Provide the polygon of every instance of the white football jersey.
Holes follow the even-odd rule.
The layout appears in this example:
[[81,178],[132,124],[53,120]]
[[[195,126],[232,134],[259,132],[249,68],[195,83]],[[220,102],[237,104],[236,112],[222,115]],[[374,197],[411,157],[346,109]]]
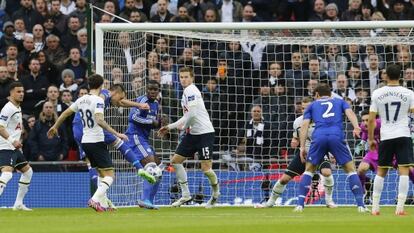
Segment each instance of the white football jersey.
[[377,112],[380,117],[381,121],[381,125],[380,134],[381,140],[387,140],[400,137],[410,137],[409,119],[409,115],[410,109],[414,109],[414,92],[404,87],[400,86],[385,86],[378,89],[373,92],[371,100],[370,112]]
[[104,108],[105,106],[104,101],[100,96],[93,95],[87,94],[89,95],[85,95],[78,99],[69,107],[75,112],[79,112],[81,117],[83,126],[83,130],[82,143],[89,143],[104,142],[104,135],[103,130],[97,123],[95,116],[96,113],[104,113]]
[[[303,121],[303,115],[297,118],[296,118],[293,124],[293,130],[294,128],[293,137],[300,139],[300,131]],[[314,124],[312,121],[309,126],[307,140],[306,138],[305,146],[308,151],[311,143],[311,137],[313,133],[314,129]]]
[[[15,140],[20,140],[23,126],[22,123],[22,118],[21,107],[16,107],[13,103],[9,102],[2,108],[0,115],[0,125],[4,127],[10,136]],[[0,136],[0,150],[15,150],[14,146],[6,139]]]
[[214,132],[214,128],[210,120],[210,118],[205,106],[201,93],[195,85],[192,84],[185,88],[182,98],[181,103],[185,115],[189,111],[195,111],[191,113],[192,117],[187,124],[190,128],[190,134],[195,135],[199,135]]

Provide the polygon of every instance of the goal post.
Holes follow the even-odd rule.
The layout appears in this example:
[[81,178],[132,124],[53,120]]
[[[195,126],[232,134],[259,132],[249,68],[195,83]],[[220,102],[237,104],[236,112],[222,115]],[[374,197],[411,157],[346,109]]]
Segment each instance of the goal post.
[[[391,63],[402,64],[404,81],[410,88],[414,86],[413,54],[414,40],[414,21],[371,21],[367,22],[280,22],[244,23],[95,23],[95,70],[111,84],[115,82],[125,84],[130,99],[145,93],[146,81],[150,79],[160,80],[162,85],[161,102],[162,119],[166,123],[178,119],[181,115],[180,101],[182,92],[177,73],[180,67],[189,66],[194,68],[196,85],[201,91],[216,132],[214,168],[218,175],[222,189],[220,203],[227,205],[253,204],[265,200],[269,194],[269,189],[281,176],[294,155],[291,145],[294,119],[301,114],[300,102],[305,97],[310,96],[318,82],[327,82],[341,97],[346,97],[358,115],[369,106],[369,95],[381,82],[381,70]],[[173,154],[182,132],[173,132],[168,139],[160,139],[151,134],[151,140],[157,154],[167,166],[155,204],[168,206],[178,195],[179,190],[176,184],[175,175],[168,167],[169,158]],[[134,205],[139,198],[142,182],[118,153],[112,150],[118,175],[110,196],[117,205]],[[186,164],[190,189],[196,200],[191,204],[198,204],[207,201],[210,194],[208,181],[199,170],[196,160],[190,160]],[[332,165],[335,179],[334,199],[339,205],[353,204],[354,200],[347,183],[346,176],[337,165]],[[111,108],[107,115],[108,122],[121,132],[126,130],[129,109]],[[394,204],[397,190],[397,175],[393,170],[387,178],[382,201],[387,204]],[[347,141],[358,164],[362,157],[360,141],[352,138],[352,128],[349,123],[344,123]],[[281,204],[295,204],[297,177],[288,186],[281,200]],[[323,204],[324,189],[320,182],[316,182],[308,202],[315,204]],[[366,176],[373,181],[373,174],[369,171]],[[260,107],[260,113],[255,113],[255,106]],[[343,81],[349,84],[347,88],[343,88]]]

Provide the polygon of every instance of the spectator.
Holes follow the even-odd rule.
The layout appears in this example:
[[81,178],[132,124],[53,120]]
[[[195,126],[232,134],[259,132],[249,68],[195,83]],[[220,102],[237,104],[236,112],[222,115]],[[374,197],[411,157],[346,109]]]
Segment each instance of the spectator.
[[140,77],[144,77],[145,75],[146,63],[146,59],[143,57],[138,57],[132,67],[132,72],[131,74],[132,78]]
[[[284,77],[283,71],[281,63],[277,62],[274,62],[270,64],[268,72],[268,79],[265,81],[261,81],[268,84],[271,88],[272,87],[276,86],[279,82],[283,82],[286,83],[286,81]],[[293,86],[293,82],[291,82],[287,85],[289,86]]]
[[39,51],[44,49],[45,45],[45,41],[44,32],[43,26],[39,24],[35,24],[33,28],[33,32],[34,50],[35,52],[39,52]]
[[80,57],[80,50],[77,48],[74,48],[70,49],[69,57],[66,61],[65,64],[65,68],[71,69],[75,74],[75,81],[78,85],[82,85],[86,80],[87,67],[87,63],[84,59]]
[[14,81],[8,77],[7,67],[3,66],[0,66],[0,108],[3,108],[4,106],[8,101],[7,97],[9,96],[9,85]]
[[311,21],[324,21],[325,11],[325,4],[324,0],[315,0],[313,6],[313,11],[311,15],[309,16],[308,20]]
[[129,32],[120,32],[118,36],[118,41],[117,39],[118,44],[117,48],[112,52],[114,57],[115,57],[114,61],[114,65],[121,68],[124,74],[130,74],[132,71],[132,65],[138,56],[139,56],[140,52],[138,47],[134,48],[131,47],[131,36]]
[[23,71],[27,71],[27,65],[31,57],[32,59],[33,55],[33,52],[35,52],[34,42],[33,35],[31,34],[25,34],[24,38],[23,39],[23,48],[21,49],[19,49],[18,60],[19,60],[22,62],[22,67],[20,68],[25,70]]
[[61,32],[56,28],[56,24],[52,16],[51,15],[47,15],[43,23],[44,33],[45,39],[46,37],[52,34],[54,35],[61,36]]
[[352,66],[355,65],[361,67],[363,63],[363,60],[361,55],[360,48],[358,44],[350,44],[346,46],[347,50],[347,51],[344,55],[348,62],[347,69]]
[[49,12],[51,16],[54,20],[55,26],[60,33],[58,34],[63,35],[67,30],[68,20],[68,16],[64,14],[60,11],[61,4],[60,0],[51,0],[50,8],[50,12]]
[[167,38],[165,37],[161,37],[157,39],[156,40],[156,45],[154,49],[153,48],[153,52],[155,52],[161,57],[165,55],[169,55],[169,42]]
[[40,15],[44,18],[48,13],[47,3],[46,0],[35,0],[35,8],[38,13],[40,13]]
[[403,70],[409,68],[411,68],[412,57],[410,52],[406,51],[399,51],[397,55],[397,62],[401,67]]
[[112,19],[113,17],[108,14],[102,14],[99,22],[102,23],[112,23]]
[[82,26],[83,24],[84,26],[87,15],[87,6],[86,8],[87,1],[85,0],[76,0],[76,7],[74,11],[70,13],[70,15],[74,15],[78,17]]
[[[293,87],[295,92],[295,95],[299,96],[303,96],[306,83],[309,78],[309,71],[305,69],[303,69],[302,64],[302,57],[300,52],[293,52],[291,56],[291,69],[287,69],[285,73],[286,81],[288,82],[292,82],[294,83]],[[288,81],[291,80],[293,81]]]
[[72,91],[67,90],[63,90],[62,92],[61,90],[61,102],[67,106],[68,107],[70,107],[73,103],[73,96],[71,92]]
[[13,20],[15,20],[19,18],[22,18],[27,29],[31,31],[34,25],[43,23],[43,19],[41,14],[36,11],[32,6],[32,0],[20,0],[21,5],[20,9],[13,13]]
[[[38,117],[41,112],[43,108],[43,106],[46,102],[50,102],[53,106],[54,107],[54,111],[58,116],[65,111],[68,107],[62,103],[59,99],[59,91],[58,87],[54,85],[50,85],[47,89],[47,94],[46,98],[37,102],[33,109],[34,115]],[[65,119],[65,123],[69,124],[72,122]]]
[[24,87],[25,92],[25,96],[24,100],[22,104],[22,113],[25,115],[29,115],[33,114],[33,108],[35,104],[42,100],[46,98],[47,88],[49,84],[47,77],[40,73],[40,61],[36,58],[32,58],[29,63],[29,67],[30,73],[27,75],[22,76],[21,81]]
[[70,0],[61,0],[60,11],[61,12],[65,15],[69,15],[74,11],[76,10],[76,5],[74,1]]
[[47,48],[45,51],[46,54],[50,60],[56,67],[61,68],[64,66],[65,61],[67,57],[67,53],[65,51],[60,45],[60,40],[58,36],[52,34],[46,37],[46,42]]
[[[198,22],[202,22],[204,18],[204,15],[208,8],[209,9],[213,9],[215,8],[215,4],[210,0],[202,0],[204,1],[196,0],[191,0],[184,3],[183,7],[184,6],[187,10],[188,8],[188,15],[193,19]],[[180,8],[178,8],[178,14],[180,14]]]
[[367,90],[363,89],[356,89],[356,98],[353,102],[354,110],[355,108],[355,113],[359,116],[361,112],[367,109],[369,109],[370,105],[370,102],[369,93]]
[[372,19],[372,14],[374,10],[373,6],[368,2],[363,2],[361,6],[361,16],[362,14],[361,20],[364,21],[371,21]]
[[343,98],[348,98],[352,100],[350,101],[354,101],[356,98],[355,90],[348,86],[348,78],[343,74],[339,74],[337,78],[336,87],[334,90],[334,92]]
[[177,16],[173,16],[170,20],[170,22],[195,22],[195,19],[191,16],[189,16],[187,8],[183,6],[180,6],[178,10],[178,14]]
[[249,170],[255,171],[259,171],[265,166],[269,164],[270,154],[270,142],[271,138],[270,136],[271,128],[270,123],[264,120],[262,114],[262,109],[260,105],[254,105],[251,109],[251,114],[250,119],[242,130],[240,130],[237,139],[237,146],[244,144],[246,157],[252,158],[254,162],[249,165]]
[[246,4],[243,9],[242,18],[241,22],[261,22],[262,20],[261,18],[257,16],[252,5]]
[[63,92],[61,91],[67,90],[71,92],[74,95],[78,89],[78,86],[76,82],[75,84],[75,76],[74,72],[70,69],[66,69],[64,70],[63,70],[61,75],[62,77],[62,83],[60,86],[59,91]]
[[[130,20],[131,16],[131,14],[138,14],[140,18],[141,19],[137,22],[146,22],[148,18],[147,17],[144,12],[141,11],[136,7],[135,2],[137,1],[133,0],[125,0],[125,5],[122,12],[121,12],[119,16],[125,19],[129,19],[132,23],[133,21]],[[142,1],[141,2],[142,4]]]
[[30,156],[32,156],[30,146],[28,141],[30,133],[34,126],[36,122],[36,119],[34,115],[30,115],[29,117],[28,115],[27,122],[24,118],[23,121],[24,129],[22,133],[23,147],[23,153],[28,161],[34,161],[35,159]]
[[309,78],[312,79],[318,80],[318,81],[326,83],[332,86],[331,83],[330,79],[329,79],[327,74],[326,71],[321,71],[320,68],[320,63],[316,56],[314,57],[312,57],[309,61]]
[[369,80],[370,88],[370,93],[371,95],[376,88],[377,88],[380,81],[379,63],[379,59],[377,54],[370,54],[368,57],[369,61],[369,65],[368,70],[363,72],[362,77],[363,80]]
[[333,22],[340,21],[338,8],[336,4],[334,3],[329,3],[325,8],[325,13],[324,17],[325,21],[331,21]]
[[[220,130],[221,132],[220,125],[220,92],[217,84],[217,80],[213,78],[209,80],[206,83],[203,87],[202,91],[204,103],[211,120],[212,120],[213,126],[215,129],[215,147],[216,147],[221,144],[220,143]],[[219,149],[218,147],[217,150]]]
[[11,79],[15,81],[17,81],[19,80],[19,76],[17,72],[17,69],[18,63],[16,59],[8,59],[7,61],[7,65],[8,77]]
[[39,61],[41,66],[41,70],[40,72],[46,76],[50,84],[52,84],[58,86],[62,83],[62,81],[60,77],[60,72],[56,66],[52,63],[50,61],[50,59],[49,59],[44,51],[39,51],[36,57],[37,57]]
[[157,14],[152,17],[151,18],[151,22],[170,22],[171,19],[174,15],[169,12],[168,7],[169,3],[168,0],[158,0],[157,3]]
[[6,50],[6,53],[4,57],[0,59],[0,65],[2,66],[6,65],[8,59],[13,59],[17,60],[18,58],[18,48],[16,44],[11,44],[7,46],[5,52]]
[[304,94],[305,97],[314,97],[315,93],[316,92],[314,92],[316,88],[319,83],[319,81],[315,79],[311,79],[309,80],[308,80],[305,93]]
[[263,41],[258,41],[250,42],[248,41],[244,43],[241,43],[241,46],[244,52],[245,52],[251,56],[253,63],[253,68],[256,70],[260,70],[262,62],[263,56],[263,52],[265,49],[267,45],[267,42]]
[[78,17],[73,15],[69,17],[68,22],[68,29],[66,33],[61,37],[62,44],[63,44],[66,51],[67,51],[71,50],[69,49],[75,47],[79,47],[79,43],[77,37],[77,32],[81,27],[80,21]]
[[144,94],[145,93],[144,82],[142,77],[141,77],[138,76],[133,78],[131,84],[133,91],[134,96],[140,96]]
[[346,71],[348,62],[346,58],[344,56],[340,55],[340,47],[337,45],[330,44],[332,45],[328,45],[326,51],[324,60],[321,63],[321,69],[326,70],[328,74],[328,76],[331,82],[336,82],[335,78],[340,74],[344,74]]
[[361,7],[362,1],[360,0],[349,0],[349,9],[344,12],[343,13],[341,19],[343,21],[360,21],[362,18]]
[[403,76],[404,84],[407,88],[412,89],[414,88],[414,69],[412,68],[407,68],[404,72]]
[[65,131],[63,127],[59,128],[58,136],[56,136],[51,139],[48,138],[47,133],[50,128],[56,121],[58,117],[51,102],[45,102],[42,111],[39,116],[39,120],[35,124],[35,125],[30,133],[28,142],[30,146],[31,153],[31,157],[38,161],[59,161],[63,160],[66,156],[68,151],[68,145],[67,136]]
[[79,48],[81,53],[81,57],[87,61],[88,61],[88,40],[87,29],[85,28],[81,28],[83,29],[78,30],[77,34],[77,38],[79,43]]
[[280,1],[280,4],[277,11],[279,16],[278,19],[280,21],[292,21],[290,20],[297,21],[306,21],[308,17],[307,11],[309,8],[307,5],[308,1],[294,0],[292,1]]
[[168,55],[163,55],[161,58],[161,85],[167,84],[167,85],[171,86],[178,82],[177,74],[174,69],[175,68],[174,65],[173,58]]
[[0,53],[3,54],[5,53],[7,46],[11,45],[15,44],[14,45],[18,43],[18,40],[14,37],[15,28],[13,23],[9,21],[8,21],[3,24],[3,35],[0,39]]
[[358,88],[361,89],[368,90],[369,92],[370,85],[368,80],[366,80],[362,79],[362,73],[359,67],[355,65],[352,65],[348,71],[348,79],[349,87],[355,90]]
[[243,7],[241,3],[237,1],[233,0],[223,0],[222,5],[219,11],[220,19],[221,17],[221,22],[238,22],[242,21],[243,13]]
[[407,10],[406,10],[405,6],[406,4],[404,0],[395,0],[391,2],[387,20],[407,20],[408,18]]
[[[152,1],[150,0],[135,0],[135,7],[142,12],[143,12],[146,18],[145,22],[146,21],[149,21],[146,19],[150,18],[150,13]],[[157,9],[153,10],[156,11],[156,10]],[[125,0],[127,1],[129,0]]]
[[149,54],[148,52],[147,59],[147,69],[154,68],[158,68],[159,66],[159,57],[157,53],[155,52],[150,52]]
[[236,41],[231,41],[225,44],[228,46],[224,49],[224,51],[219,54],[219,57],[227,60],[228,66],[233,68],[235,70],[235,74],[234,75],[238,77],[249,77],[251,76],[252,64],[251,58],[249,54],[242,51],[241,48],[240,42]]
[[20,41],[23,40],[24,37],[27,32],[25,23],[24,22],[23,18],[18,18],[14,20],[14,24],[15,30],[14,35],[16,40]]
[[127,20],[129,20],[131,22],[135,23],[146,22],[143,18],[143,16],[142,18],[143,13],[136,9],[129,11],[129,14],[127,16]]
[[384,68],[385,66],[384,58],[378,54],[376,50],[376,46],[371,44],[367,44],[365,48],[366,55],[364,58],[362,65],[362,70],[367,70],[369,67],[369,56],[372,54],[376,54],[378,57],[379,61],[379,65],[380,69]]
[[203,21],[206,22],[219,22],[219,17],[216,9],[212,8],[210,8],[206,10],[203,17]]

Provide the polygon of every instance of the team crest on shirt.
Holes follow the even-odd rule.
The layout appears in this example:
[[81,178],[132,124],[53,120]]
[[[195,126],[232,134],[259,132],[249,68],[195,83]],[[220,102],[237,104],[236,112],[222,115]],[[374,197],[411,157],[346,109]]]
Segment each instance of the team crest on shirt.
[[95,107],[100,108],[104,108],[104,104],[100,103],[97,103],[97,106]]
[[8,120],[8,116],[1,115],[0,118],[1,120],[6,121]]
[[193,96],[188,96],[187,100],[190,101],[196,100],[195,99],[195,95],[191,95]]

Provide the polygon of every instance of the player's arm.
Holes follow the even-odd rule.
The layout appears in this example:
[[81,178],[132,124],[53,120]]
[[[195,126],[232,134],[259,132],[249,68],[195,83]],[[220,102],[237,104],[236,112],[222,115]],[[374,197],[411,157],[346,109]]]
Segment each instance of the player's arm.
[[60,115],[54,125],[51,127],[47,133],[47,134],[49,138],[53,138],[54,136],[58,134],[58,130],[59,128],[65,120],[75,112],[72,108],[73,107],[69,107]]
[[136,107],[143,110],[149,110],[150,108],[148,104],[146,103],[138,103],[130,100],[124,99],[123,99],[119,101],[119,106],[122,107]]
[[18,139],[15,139],[7,132],[6,127],[10,119],[13,114],[14,113],[5,108],[4,107],[1,111],[0,116],[0,136],[1,136],[5,139],[17,149],[21,148],[22,146],[22,145]]
[[152,125],[157,126],[159,125],[158,120],[156,120],[144,117],[141,116],[141,111],[138,109],[134,109],[131,118],[135,123],[139,124],[148,125]]
[[306,141],[308,133],[310,123],[310,119],[304,119],[299,131],[300,138],[299,136],[300,142],[300,152],[302,162],[305,162],[306,152]]
[[354,135],[354,137],[360,137],[361,129],[359,126],[357,117],[353,111],[349,108],[348,107],[345,111],[345,113],[347,117],[351,123],[354,129],[353,131]]
[[95,113],[95,118],[97,122],[98,125],[105,130],[122,139],[122,140],[126,140],[129,138],[126,135],[119,133],[115,130],[104,120],[104,116],[103,113],[99,112],[97,113]]

